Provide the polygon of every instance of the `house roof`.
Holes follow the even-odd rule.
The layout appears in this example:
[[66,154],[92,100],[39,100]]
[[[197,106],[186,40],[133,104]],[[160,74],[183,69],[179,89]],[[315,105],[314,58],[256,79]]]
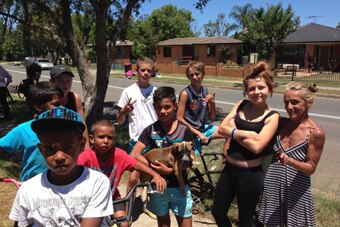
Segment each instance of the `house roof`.
[[326,42],[340,42],[340,29],[338,29],[314,23],[310,23],[306,25],[299,28],[294,32],[288,35],[283,42],[284,43],[305,43]]
[[225,37],[188,37],[186,38],[176,38],[163,41],[162,41],[156,44],[159,46],[163,46],[180,45],[190,45],[209,44],[222,44],[229,43],[227,44],[238,43],[242,43],[242,41],[236,39]]

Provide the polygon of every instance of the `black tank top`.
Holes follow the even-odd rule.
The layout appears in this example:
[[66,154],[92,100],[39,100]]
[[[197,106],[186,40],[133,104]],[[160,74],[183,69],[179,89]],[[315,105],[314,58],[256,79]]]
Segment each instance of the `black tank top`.
[[[266,119],[276,113],[278,112],[276,111],[270,111],[261,121],[257,122],[249,122],[240,118],[239,111],[250,101],[248,100],[244,100],[239,106],[236,113],[235,120],[235,124],[237,129],[250,131],[254,131],[258,133],[260,133],[264,125]],[[261,155],[263,154],[256,154],[244,147],[235,140],[233,138],[230,143],[230,146],[228,151],[228,155],[233,158],[237,160],[245,161],[246,160],[253,160],[263,156]]]
[[77,112],[75,97],[74,93],[70,91],[67,95],[67,102],[65,106],[64,104],[64,107],[72,110],[76,112]]

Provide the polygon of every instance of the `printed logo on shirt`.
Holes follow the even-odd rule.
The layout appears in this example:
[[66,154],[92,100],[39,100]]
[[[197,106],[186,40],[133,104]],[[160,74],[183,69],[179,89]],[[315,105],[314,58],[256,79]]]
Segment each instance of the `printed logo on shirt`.
[[190,109],[195,110],[198,108],[197,100],[192,100],[189,106]]

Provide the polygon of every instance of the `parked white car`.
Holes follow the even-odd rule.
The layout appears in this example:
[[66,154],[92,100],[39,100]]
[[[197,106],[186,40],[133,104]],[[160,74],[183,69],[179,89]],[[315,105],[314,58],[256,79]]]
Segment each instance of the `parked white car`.
[[49,70],[55,65],[48,59],[42,58],[38,58],[33,61],[43,70]]

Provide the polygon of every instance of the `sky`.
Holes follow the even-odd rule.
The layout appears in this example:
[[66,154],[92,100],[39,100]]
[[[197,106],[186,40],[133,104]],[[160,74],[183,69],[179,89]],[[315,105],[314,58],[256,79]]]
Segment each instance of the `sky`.
[[300,17],[301,26],[305,25],[312,22],[332,27],[336,27],[340,21],[340,0],[266,0],[268,1],[262,0],[211,0],[204,9],[202,13],[192,5],[197,1],[193,0],[146,0],[140,11],[141,14],[146,14],[151,15],[152,11],[163,6],[163,5],[170,4],[174,5],[180,9],[185,9],[191,11],[196,21],[196,27],[193,23],[194,27],[203,29],[203,24],[209,23],[209,20],[214,21],[217,19],[217,14],[222,13],[226,14],[228,22],[235,23],[233,19],[228,17],[231,10],[234,5],[243,6],[249,2],[254,8],[264,7],[266,9],[268,4],[275,5],[282,1],[283,8],[286,9],[290,3],[291,4],[295,15]]

